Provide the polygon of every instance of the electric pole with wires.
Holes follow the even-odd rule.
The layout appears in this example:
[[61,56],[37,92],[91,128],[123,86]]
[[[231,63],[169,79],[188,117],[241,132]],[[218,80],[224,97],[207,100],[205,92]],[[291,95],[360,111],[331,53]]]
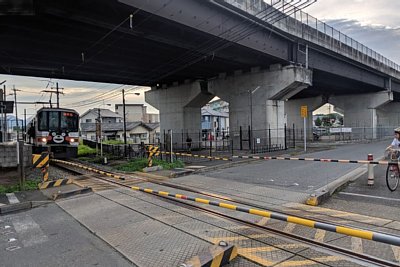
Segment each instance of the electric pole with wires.
[[[65,88],[60,88],[58,84],[58,82],[56,83],[56,87],[52,87],[50,88],[54,90],[42,90],[42,92],[44,92],[51,93],[51,94],[55,93],[57,98],[57,108],[59,108],[59,96],[60,94],[64,95],[65,94],[61,91],[59,91],[64,89]],[[51,100],[51,96],[50,99],[50,107],[52,108]]]

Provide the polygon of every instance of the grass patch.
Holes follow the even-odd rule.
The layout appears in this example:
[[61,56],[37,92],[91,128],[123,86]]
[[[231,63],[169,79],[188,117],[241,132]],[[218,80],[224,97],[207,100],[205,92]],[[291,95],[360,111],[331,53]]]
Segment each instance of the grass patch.
[[[15,184],[11,185],[0,185],[0,193],[10,193],[22,191],[20,186],[18,185],[20,184]],[[35,180],[27,180],[25,184],[25,191],[37,190],[38,188],[38,183],[40,183],[42,181],[39,179]]]
[[92,155],[96,154],[96,149],[90,147],[86,145],[79,145],[78,148],[78,157],[82,157],[90,155]]
[[[137,171],[142,171],[142,169],[148,166],[148,162],[147,159],[135,159],[128,162],[115,167],[117,170],[130,172]],[[179,160],[172,163],[156,159],[154,159],[153,162],[153,166],[162,166],[164,170],[165,169],[167,170],[175,168],[181,168],[185,167],[183,162]]]

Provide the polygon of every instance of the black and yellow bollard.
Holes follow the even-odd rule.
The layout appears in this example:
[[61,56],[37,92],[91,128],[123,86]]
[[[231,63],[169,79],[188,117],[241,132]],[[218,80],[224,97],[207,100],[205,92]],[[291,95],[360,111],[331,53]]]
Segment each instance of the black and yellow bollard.
[[148,157],[148,167],[152,167],[153,163],[153,161],[152,157],[155,156],[159,156],[160,154],[159,147],[150,145],[148,147],[147,145]]
[[43,152],[40,154],[34,154],[33,157],[33,167],[36,168],[41,168],[42,176],[43,174],[42,183],[43,183],[47,182],[49,178],[49,164],[50,160],[49,153],[47,152]]

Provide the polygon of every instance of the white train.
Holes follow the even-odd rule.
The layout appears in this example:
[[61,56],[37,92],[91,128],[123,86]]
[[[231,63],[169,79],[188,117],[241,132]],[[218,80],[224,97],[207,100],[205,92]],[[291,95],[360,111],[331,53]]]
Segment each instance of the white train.
[[77,156],[79,141],[79,115],[75,110],[62,108],[41,108],[33,119],[29,124],[27,134],[29,142],[33,144],[33,152],[38,154],[44,151],[49,151],[54,158],[73,158]]

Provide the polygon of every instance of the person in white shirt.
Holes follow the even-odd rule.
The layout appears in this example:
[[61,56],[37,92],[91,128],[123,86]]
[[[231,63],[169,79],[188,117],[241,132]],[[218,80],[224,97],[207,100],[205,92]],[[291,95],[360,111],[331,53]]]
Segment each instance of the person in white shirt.
[[387,152],[388,150],[391,154],[391,160],[400,159],[400,127],[399,127],[395,129],[394,128],[395,136],[395,137],[392,142],[386,149]]

